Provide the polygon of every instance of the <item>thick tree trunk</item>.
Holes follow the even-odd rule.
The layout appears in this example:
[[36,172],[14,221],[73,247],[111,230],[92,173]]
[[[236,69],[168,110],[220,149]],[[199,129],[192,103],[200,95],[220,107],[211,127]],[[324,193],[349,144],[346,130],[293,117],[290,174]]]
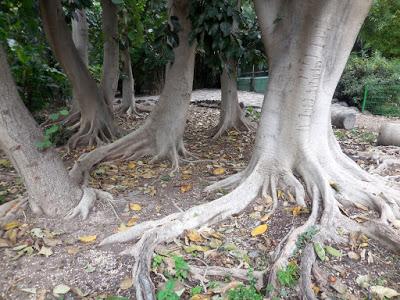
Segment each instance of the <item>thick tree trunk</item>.
[[43,151],[39,151],[36,144],[44,138],[39,128],[20,98],[10,72],[3,49],[0,48],[0,95],[0,148],[4,150],[6,154],[11,160],[14,166],[23,180],[29,196],[29,202],[33,212],[38,214],[43,213],[50,216],[63,215],[75,205],[81,198],[82,192],[79,186],[72,182],[61,160],[55,151],[51,149]]
[[123,74],[122,85],[122,101],[119,110],[123,113],[127,112],[132,113],[136,112],[135,102],[134,87],[134,80],[132,71],[131,60],[130,54],[129,47],[126,47],[122,52],[122,62],[123,66],[122,70]]
[[[294,255],[298,238],[313,227],[318,232],[306,247],[300,251],[300,298],[305,299],[317,299],[312,288],[311,271],[316,258],[312,243],[346,243],[349,233],[362,230],[396,252],[400,250],[400,235],[389,224],[400,217],[400,186],[392,185],[367,173],[342,153],[334,137],[330,120],[330,105],[333,94],[362,23],[368,12],[372,1],[360,0],[299,1],[293,0],[255,0],[256,11],[262,33],[262,37],[268,56],[270,75],[269,87],[266,93],[252,158],[245,170],[209,187],[208,191],[240,184],[232,192],[218,199],[166,217],[160,220],[144,222],[125,232],[116,234],[104,240],[102,244],[140,239],[128,252],[136,258],[133,270],[138,299],[154,299],[148,274],[151,264],[152,253],[157,244],[170,240],[187,230],[212,224],[240,212],[260,194],[264,197],[272,196],[271,215],[279,205],[278,190],[294,194],[297,205],[305,206],[310,199],[312,209],[309,219],[302,225],[290,231],[277,248],[268,282],[274,287],[273,295],[280,291],[276,276]],[[354,207],[359,203],[378,213],[380,218],[374,218],[362,224],[356,222],[343,213],[339,208]]]
[[227,131],[231,129],[242,130],[249,130],[249,122],[245,118],[245,113],[240,106],[238,101],[237,80],[237,73],[236,62],[230,61],[224,68],[221,77],[221,107],[220,114],[219,123],[215,129],[215,133],[213,134],[213,138],[217,138]]
[[186,151],[183,143],[183,135],[186,123],[188,106],[189,107],[193,81],[194,63],[196,43],[189,44],[189,35],[191,31],[191,24],[188,18],[189,9],[188,0],[175,0],[171,2],[170,14],[178,18],[181,28],[178,33],[179,37],[179,45],[174,49],[175,59],[168,72],[165,85],[158,102],[150,115],[142,127],[109,145],[99,148],[81,157],[76,163],[70,174],[80,182],[90,169],[95,165],[103,161],[118,159],[134,159],[146,155],[152,155],[154,160],[161,159],[165,157],[169,157],[176,168],[178,165],[178,154],[185,155]]
[[382,125],[379,132],[378,141],[377,140],[378,145],[388,145],[399,146],[400,148],[400,124],[392,123],[387,123]]
[[114,126],[112,114],[105,102],[102,92],[97,88],[96,83],[90,75],[88,70],[80,57],[78,52],[73,42],[71,34],[66,24],[60,0],[39,0],[40,8],[43,24],[47,38],[52,48],[57,59],[60,63],[68,77],[71,83],[75,95],[79,102],[79,106],[81,111],[80,127],[77,133],[72,136],[69,142],[69,146],[73,148],[78,144],[100,144],[104,142],[108,142],[115,137],[117,131]]
[[101,83],[101,87],[107,103],[111,109],[112,109],[118,82],[119,64],[119,52],[118,29],[118,21],[117,6],[110,0],[101,0],[102,12],[102,24],[104,41],[103,62],[103,71]]

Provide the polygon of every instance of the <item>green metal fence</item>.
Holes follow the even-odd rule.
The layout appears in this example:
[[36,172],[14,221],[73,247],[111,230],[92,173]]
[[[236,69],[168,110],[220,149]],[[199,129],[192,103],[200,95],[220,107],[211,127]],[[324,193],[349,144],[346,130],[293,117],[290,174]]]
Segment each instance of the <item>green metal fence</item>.
[[266,89],[268,82],[268,76],[264,76],[267,74],[265,70],[260,72],[242,73],[240,77],[238,77],[237,81],[238,89],[244,91],[253,91],[259,93],[264,93]]
[[400,85],[388,84],[376,84],[372,85],[366,85],[364,89],[364,93],[362,105],[362,112],[367,111],[371,112],[372,114],[379,115],[396,117],[400,117]]

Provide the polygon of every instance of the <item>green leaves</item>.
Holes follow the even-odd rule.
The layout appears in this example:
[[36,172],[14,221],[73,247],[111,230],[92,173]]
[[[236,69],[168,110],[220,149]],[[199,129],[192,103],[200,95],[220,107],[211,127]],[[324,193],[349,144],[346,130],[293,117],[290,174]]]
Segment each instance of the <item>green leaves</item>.
[[111,0],[113,4],[118,5],[122,4],[125,2],[122,0]]

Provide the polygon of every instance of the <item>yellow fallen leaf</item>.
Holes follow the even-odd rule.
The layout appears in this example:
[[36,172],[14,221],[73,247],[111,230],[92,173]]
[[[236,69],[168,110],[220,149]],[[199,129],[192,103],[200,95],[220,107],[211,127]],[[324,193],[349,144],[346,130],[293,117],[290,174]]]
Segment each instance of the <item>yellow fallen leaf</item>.
[[200,235],[198,231],[194,230],[189,230],[187,233],[187,237],[188,237],[190,241],[195,242],[202,242],[204,240],[202,236]]
[[197,294],[193,296],[189,299],[192,300],[209,300],[210,298],[210,296],[209,295]]
[[180,190],[181,193],[185,193],[191,190],[192,188],[192,184],[188,183],[189,184],[185,184],[181,185]]
[[134,216],[127,222],[126,226],[131,227],[136,224],[139,218],[140,217]]
[[21,224],[19,221],[15,220],[12,221],[4,225],[3,228],[6,232],[7,231],[11,229],[16,228],[22,225]]
[[300,206],[296,206],[292,208],[292,214],[293,216],[297,216],[301,214],[302,210],[302,207]]
[[130,203],[129,206],[130,210],[135,211],[141,211],[142,209],[141,205],[137,203]]
[[251,232],[252,237],[260,235],[264,233],[268,230],[268,226],[267,224],[264,224],[260,225],[254,228]]
[[223,175],[225,173],[225,169],[221,167],[217,168],[216,167],[213,171],[213,175]]
[[79,237],[79,241],[83,242],[84,243],[90,243],[94,242],[97,238],[97,236],[95,235],[86,235],[88,236],[83,236]]
[[125,277],[120,283],[120,286],[121,290],[125,290],[130,289],[133,285],[133,280],[130,278],[129,277]]
[[135,169],[137,165],[136,162],[132,161],[128,163],[128,168],[131,169]]
[[277,196],[280,200],[281,199],[284,197],[285,193],[281,190],[277,190]]

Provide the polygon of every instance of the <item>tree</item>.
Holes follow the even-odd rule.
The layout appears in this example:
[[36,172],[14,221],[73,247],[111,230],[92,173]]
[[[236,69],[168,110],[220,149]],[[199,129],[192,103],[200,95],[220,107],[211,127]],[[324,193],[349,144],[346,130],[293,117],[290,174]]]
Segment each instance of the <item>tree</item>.
[[80,157],[71,171],[71,175],[80,183],[93,166],[103,161],[108,161],[118,159],[134,159],[146,155],[154,155],[153,161],[166,157],[170,158],[175,168],[179,165],[178,154],[187,155],[183,142],[183,136],[192,89],[194,62],[196,43],[189,44],[189,35],[191,31],[191,24],[188,18],[188,0],[175,0],[170,2],[170,36],[175,58],[169,69],[164,88],[157,104],[143,126],[137,130],[110,144],[98,148]]
[[102,12],[102,24],[104,41],[103,68],[101,87],[107,103],[112,110],[115,94],[117,89],[119,70],[119,49],[118,38],[119,40],[118,31],[118,7],[110,0],[101,0]]
[[55,55],[68,77],[74,90],[74,94],[79,102],[80,114],[80,122],[75,125],[74,128],[79,127],[79,129],[69,140],[68,145],[73,148],[78,144],[84,144],[93,145],[111,141],[117,134],[117,130],[114,124],[112,114],[104,99],[103,93],[97,86],[81,58],[73,42],[72,37],[65,20],[60,0],[53,1],[47,0],[39,0],[40,9],[43,25],[48,41],[52,48]]
[[[160,220],[144,222],[124,232],[115,234],[104,240],[102,244],[140,240],[128,251],[134,258],[133,276],[137,299],[154,299],[154,287],[149,276],[152,254],[157,244],[170,240],[187,230],[215,223],[241,211],[258,196],[271,196],[273,201],[272,214],[279,204],[278,190],[294,193],[299,206],[311,205],[312,212],[305,223],[289,232],[275,254],[275,260],[270,272],[269,282],[276,292],[277,272],[286,265],[296,249],[296,242],[303,233],[313,228],[317,231],[311,243],[307,244],[301,253],[300,276],[301,296],[306,299],[317,299],[313,292],[310,273],[316,257],[312,243],[341,242],[347,239],[346,234],[356,230],[365,232],[393,250],[398,251],[400,244],[400,236],[391,228],[391,223],[400,217],[400,187],[396,185],[391,186],[381,178],[377,178],[364,171],[342,152],[334,136],[330,122],[330,105],[334,91],[361,26],[371,5],[371,1],[359,0],[303,1],[255,0],[255,6],[270,67],[270,80],[257,133],[253,155],[245,170],[210,186],[207,190],[211,190],[238,185],[232,192],[216,200],[167,216]],[[361,224],[347,217],[340,209],[356,205],[364,205],[377,212],[380,217]]]
[[10,159],[23,180],[28,193],[28,200],[33,213],[51,216],[65,216],[70,212],[69,217],[74,217],[81,213],[83,219],[87,217],[89,211],[82,209],[82,205],[74,207],[80,200],[91,208],[96,198],[111,199],[111,195],[102,191],[81,187],[71,180],[62,161],[53,149],[42,151],[38,150],[37,143],[44,139],[42,132],[25,106],[19,96],[7,62],[5,53],[0,46],[0,65],[1,69],[0,80],[0,147]]

